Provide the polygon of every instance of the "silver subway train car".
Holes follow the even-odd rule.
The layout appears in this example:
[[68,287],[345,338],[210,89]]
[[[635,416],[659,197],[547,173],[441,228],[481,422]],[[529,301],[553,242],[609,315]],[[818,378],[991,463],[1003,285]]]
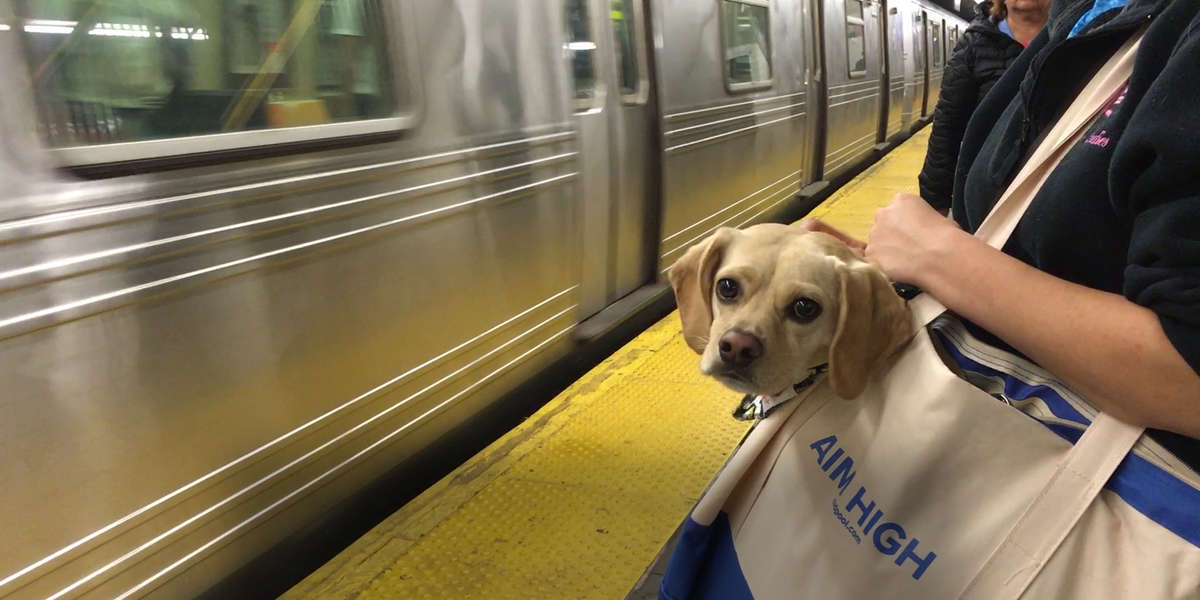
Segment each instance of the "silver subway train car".
[[934,108],[942,64],[965,22],[951,10],[914,0],[0,0],[0,161],[0,533],[0,598],[183,598],[203,594],[361,490],[662,292],[663,272],[687,247],[716,228],[771,219],[826,182],[842,178],[923,122]]

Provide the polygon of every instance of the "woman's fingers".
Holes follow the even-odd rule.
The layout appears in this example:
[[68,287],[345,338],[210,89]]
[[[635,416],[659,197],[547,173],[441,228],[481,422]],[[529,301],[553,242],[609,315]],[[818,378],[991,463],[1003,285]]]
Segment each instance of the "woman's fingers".
[[803,228],[809,231],[825,233],[834,236],[861,255],[867,246],[866,242],[853,237],[838,229],[816,218],[800,220],[799,225]]

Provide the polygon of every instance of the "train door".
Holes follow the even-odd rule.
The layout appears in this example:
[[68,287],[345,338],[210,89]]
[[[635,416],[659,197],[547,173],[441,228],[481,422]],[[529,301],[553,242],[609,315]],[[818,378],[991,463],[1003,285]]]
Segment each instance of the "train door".
[[809,44],[805,48],[805,85],[811,117],[811,137],[807,145],[808,155],[804,163],[809,174],[808,182],[815,182],[824,178],[823,169],[827,132],[826,108],[828,104],[827,89],[827,75],[824,27],[824,0],[808,0],[801,3],[804,20],[804,35]]
[[889,39],[890,21],[888,11],[889,0],[879,0],[877,7],[878,18],[877,19],[879,35],[880,61],[879,85],[880,103],[879,120],[876,139],[877,143],[884,143],[888,136],[888,122],[891,104],[890,85],[890,77],[893,72],[890,59],[891,49],[889,45]]
[[612,154],[616,162],[613,166],[615,216],[612,229],[614,245],[610,260],[614,266],[614,288],[610,294],[611,301],[622,297],[653,278],[654,264],[652,260],[654,248],[650,241],[658,232],[657,222],[652,217],[659,214],[657,203],[658,187],[654,166],[657,153],[653,104],[654,100],[651,54],[647,50],[650,28],[647,0],[610,0],[609,22],[616,52],[617,75],[613,98],[619,102],[616,108],[621,117],[612,121],[614,132]]
[[940,87],[944,69],[945,49],[945,20],[939,15],[934,15],[928,22],[929,55],[926,100],[924,116],[929,116],[933,113],[940,95]]
[[604,106],[604,86],[605,57],[601,55],[596,32],[601,29],[595,24],[589,0],[565,0],[566,50],[573,78],[573,99],[581,158],[578,190],[581,195],[580,238],[581,267],[580,316],[594,314],[606,304],[609,286],[608,241],[607,231],[610,214],[610,196],[609,139],[606,119],[609,113]]
[[567,46],[575,79],[576,118],[580,141],[582,171],[580,189],[584,196],[581,231],[582,261],[581,317],[595,313],[653,278],[653,258],[657,221],[659,188],[652,158],[657,154],[653,104],[655,100],[650,58],[647,48],[649,25],[644,0],[566,0],[570,36]]
[[871,151],[876,141],[879,119],[880,88],[879,80],[882,67],[877,6],[870,0],[836,0],[825,4],[826,65],[827,69],[826,146],[824,161],[824,177],[829,180],[859,161]]
[[905,14],[902,8],[904,0],[889,0],[887,4],[886,35],[888,74],[888,106],[885,121],[885,139],[890,139],[900,133],[911,117],[911,108],[912,96],[910,86],[905,85],[909,78],[910,51],[905,48]]
[[670,0],[654,3],[664,18],[655,21],[656,64],[660,65],[657,93],[660,101],[662,205],[660,271],[666,273],[679,256],[721,226],[738,227],[779,216],[783,210],[794,207],[792,201],[805,182],[814,181],[806,165],[806,155],[815,102],[809,96],[820,73],[814,74],[806,34],[811,0],[719,0],[701,1]]
[[917,69],[920,74],[921,104],[920,118],[924,118],[928,115],[929,107],[929,86],[930,64],[929,22],[928,13],[923,10],[919,10],[918,17],[918,24],[916,35],[920,35],[918,44],[921,50]]

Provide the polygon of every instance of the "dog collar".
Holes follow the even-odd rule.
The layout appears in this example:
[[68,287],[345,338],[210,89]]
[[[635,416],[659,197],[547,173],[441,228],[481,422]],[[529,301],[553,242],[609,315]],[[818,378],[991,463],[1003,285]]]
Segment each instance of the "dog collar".
[[809,375],[803,380],[793,385],[790,389],[786,389],[778,395],[770,396],[748,394],[744,396],[738,406],[733,412],[733,417],[738,420],[749,421],[765,418],[777,407],[796,397],[815,383],[818,377],[828,371],[827,363],[809,369]]

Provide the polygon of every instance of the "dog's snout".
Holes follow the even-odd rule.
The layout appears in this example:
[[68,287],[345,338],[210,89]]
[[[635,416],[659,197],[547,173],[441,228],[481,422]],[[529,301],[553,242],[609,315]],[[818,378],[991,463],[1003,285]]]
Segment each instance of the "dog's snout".
[[736,368],[747,367],[762,355],[763,347],[760,339],[754,335],[734,330],[729,330],[720,338],[718,347],[720,356],[723,362]]

